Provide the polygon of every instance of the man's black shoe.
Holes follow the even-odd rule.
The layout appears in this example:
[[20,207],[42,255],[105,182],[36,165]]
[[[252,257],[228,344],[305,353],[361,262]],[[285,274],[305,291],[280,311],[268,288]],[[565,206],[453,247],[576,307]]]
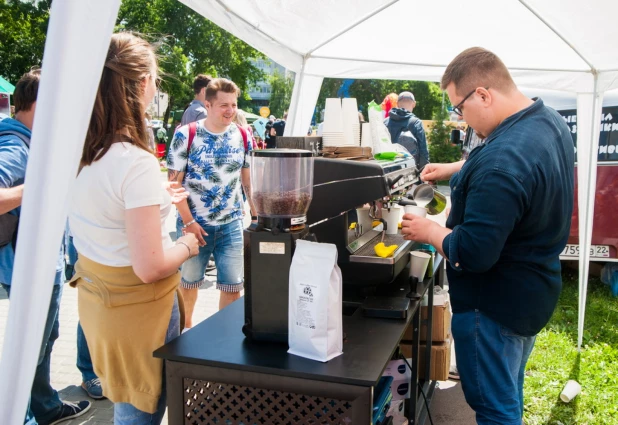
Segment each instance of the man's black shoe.
[[52,425],[60,423],[80,416],[87,412],[91,407],[91,402],[86,400],[82,400],[75,403],[66,401],[64,401],[60,412],[57,416],[46,423],[39,422],[40,425]]

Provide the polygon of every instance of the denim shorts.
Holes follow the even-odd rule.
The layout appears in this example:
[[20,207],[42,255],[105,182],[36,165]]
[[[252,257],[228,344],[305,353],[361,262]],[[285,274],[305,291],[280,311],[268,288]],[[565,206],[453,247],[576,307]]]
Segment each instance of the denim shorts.
[[[243,288],[244,277],[243,266],[243,235],[242,220],[236,220],[228,224],[213,226],[207,226],[203,229],[209,234],[204,237],[206,243],[205,247],[200,247],[198,255],[186,261],[182,266],[182,273],[181,286],[186,289],[199,288],[204,282],[204,276],[211,254],[214,256],[217,273],[217,281],[216,288],[225,292],[240,292]],[[182,226],[177,226],[178,237],[182,236]]]

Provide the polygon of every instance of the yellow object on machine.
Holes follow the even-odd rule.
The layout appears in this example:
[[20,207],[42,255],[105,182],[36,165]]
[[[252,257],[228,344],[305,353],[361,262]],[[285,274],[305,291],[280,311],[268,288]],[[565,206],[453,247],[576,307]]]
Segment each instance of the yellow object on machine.
[[378,257],[386,258],[392,256],[397,249],[399,245],[394,245],[386,246],[383,242],[379,242],[381,243],[376,244],[374,248],[375,252]]

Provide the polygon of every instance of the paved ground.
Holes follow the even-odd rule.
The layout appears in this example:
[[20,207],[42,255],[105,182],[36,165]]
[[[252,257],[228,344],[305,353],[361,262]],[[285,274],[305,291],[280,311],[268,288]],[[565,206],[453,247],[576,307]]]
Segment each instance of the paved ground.
[[[81,380],[81,375],[75,365],[76,357],[76,330],[78,318],[77,305],[77,290],[65,285],[60,312],[60,336],[55,345],[52,353],[51,376],[52,385],[60,392],[61,398],[73,401],[87,399],[85,392],[80,388]],[[458,382],[448,381],[439,383],[431,408],[433,419],[435,425],[471,425],[475,423],[473,413],[465,401]],[[204,285],[200,291],[195,311],[194,322],[198,323],[216,312],[218,308],[218,292],[213,288],[216,278],[214,271],[206,276],[209,283]],[[101,401],[93,401],[93,406],[88,414],[74,420],[63,423],[69,425],[87,424],[92,425],[113,424],[113,411],[112,404],[106,400]],[[5,293],[0,287],[0,353],[2,348],[9,306],[9,302]],[[173,216],[166,222],[169,232],[174,232],[175,226]],[[444,217],[439,217],[437,221],[443,221]],[[167,425],[167,417],[163,423]]]

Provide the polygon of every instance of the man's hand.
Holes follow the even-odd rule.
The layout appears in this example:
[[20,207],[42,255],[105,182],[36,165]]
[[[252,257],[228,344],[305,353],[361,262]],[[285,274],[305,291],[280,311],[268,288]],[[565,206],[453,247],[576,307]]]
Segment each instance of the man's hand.
[[203,247],[204,246],[206,245],[206,240],[205,242],[204,236],[208,235],[206,231],[196,222],[192,223],[192,224],[185,228],[183,228],[183,234],[187,234],[192,233],[197,238],[199,246]]
[[444,227],[433,221],[426,218],[410,214],[404,214],[402,222],[402,234],[406,240],[413,240],[420,243],[426,243],[430,244],[444,257],[448,259],[444,252],[443,253],[442,245],[444,238],[450,234],[452,230]]
[[460,162],[444,164],[438,163],[430,163],[425,166],[421,174],[421,180],[425,182],[434,182],[442,180],[448,180],[454,174],[460,170],[463,165],[465,161],[458,161]]
[[435,229],[435,227],[440,227],[438,224],[426,218],[411,214],[404,214],[402,222],[402,227],[401,232],[405,240],[413,240],[422,243],[429,243],[430,235]]

